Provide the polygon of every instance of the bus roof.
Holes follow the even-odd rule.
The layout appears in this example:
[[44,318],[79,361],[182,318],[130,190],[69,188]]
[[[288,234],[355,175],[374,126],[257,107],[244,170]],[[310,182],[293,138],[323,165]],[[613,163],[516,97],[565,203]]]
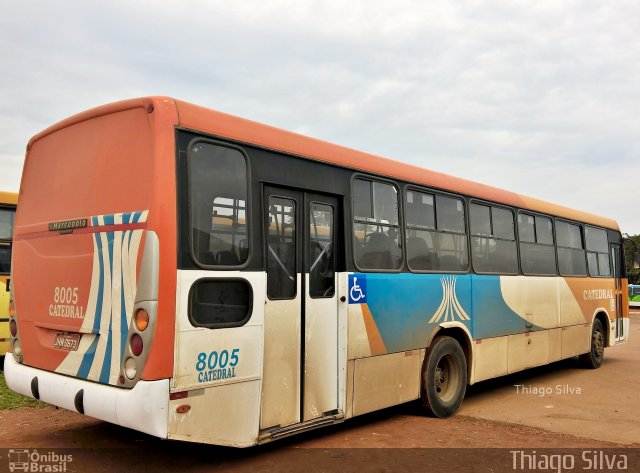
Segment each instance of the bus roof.
[[0,205],[3,204],[8,204],[17,205],[18,199],[18,194],[16,193],[0,191]]
[[615,220],[559,205],[517,193],[370,154],[270,126],[167,97],[146,97],[113,103],[86,111],[55,124],[32,138],[29,145],[46,135],[72,124],[98,116],[139,107],[147,108],[152,104],[155,110],[166,115],[163,120],[171,121],[177,126],[210,134],[236,141],[373,174],[394,178],[433,188],[471,196],[480,199],[507,205],[612,229],[620,230]]

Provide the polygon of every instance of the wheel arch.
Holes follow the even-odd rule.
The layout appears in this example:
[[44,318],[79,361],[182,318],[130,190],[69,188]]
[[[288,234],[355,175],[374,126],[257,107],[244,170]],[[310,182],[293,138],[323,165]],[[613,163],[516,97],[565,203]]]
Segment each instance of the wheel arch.
[[613,329],[611,321],[606,310],[602,308],[598,308],[594,313],[592,320],[592,327],[596,319],[600,321],[603,327],[605,334],[605,347],[609,347],[612,339],[611,332]]
[[436,329],[432,332],[427,345],[426,354],[429,350],[436,338],[444,336],[448,336],[456,340],[462,348],[464,353],[467,365],[467,384],[473,384],[473,349],[474,345],[472,341],[472,336],[467,327],[463,324],[459,322],[446,322],[438,325]]

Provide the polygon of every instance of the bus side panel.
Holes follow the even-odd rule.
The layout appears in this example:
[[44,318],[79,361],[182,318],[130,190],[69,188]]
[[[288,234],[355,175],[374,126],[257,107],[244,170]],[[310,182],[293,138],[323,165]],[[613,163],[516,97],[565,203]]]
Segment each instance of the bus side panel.
[[176,172],[176,134],[175,127],[178,122],[177,112],[174,101],[166,98],[156,98],[154,102],[154,111],[150,114],[153,139],[154,165],[142,179],[151,179],[154,184],[152,188],[152,204],[153,212],[148,216],[149,227],[157,233],[159,240],[159,268],[157,322],[149,355],[141,379],[150,380],[170,378],[173,372],[175,333],[176,304],[177,235],[177,206],[176,197],[177,193]]
[[[443,326],[458,324],[466,328],[476,342],[472,344],[474,369],[470,381],[474,382],[545,364],[588,351],[592,321],[597,313],[602,312],[609,317],[615,317],[610,295],[615,282],[611,279],[472,275],[355,273],[359,285],[354,296],[353,277],[350,277],[350,289],[348,328],[348,360],[355,360],[372,357],[371,366],[376,365],[379,379],[394,379],[398,371],[397,366],[384,360],[390,354],[425,348],[433,333]],[[400,402],[399,392],[390,386],[381,386],[382,392],[376,398],[376,403],[390,405]],[[354,404],[364,402],[363,391],[352,388],[350,401]],[[354,372],[354,382],[358,375]]]
[[[587,346],[590,346],[591,338],[591,329],[594,318],[598,313],[605,314],[608,319],[608,327],[603,327],[605,331],[609,330],[608,340],[612,346],[615,341],[615,329],[617,320],[628,323],[628,312],[624,306],[620,308],[622,313],[617,313],[615,294],[615,279],[609,278],[563,278],[575,302],[578,306],[583,316],[583,319],[587,326],[586,335],[588,342]],[[624,332],[628,336],[628,329]]]
[[[264,314],[265,274],[260,272],[180,270],[178,274],[179,285],[176,330],[174,371],[171,386],[172,393],[183,393],[170,402],[169,419],[169,438],[233,446],[249,446],[257,443],[259,425],[260,399],[263,359],[263,326]],[[252,313],[245,325],[229,328],[210,328],[194,326],[189,319],[189,293],[193,283],[202,278],[243,279],[249,283],[253,291]],[[190,406],[186,413],[179,413],[175,410],[182,405]]]

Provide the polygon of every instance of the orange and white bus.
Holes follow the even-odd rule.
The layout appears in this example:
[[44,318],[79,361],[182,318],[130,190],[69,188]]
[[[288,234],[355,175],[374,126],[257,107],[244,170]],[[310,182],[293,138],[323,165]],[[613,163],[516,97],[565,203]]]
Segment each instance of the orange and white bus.
[[34,136],[28,144],[15,229],[12,310],[17,324],[5,370],[9,388],[49,403],[160,437],[223,445],[249,446],[339,422],[375,410],[418,399],[428,413],[443,418],[456,412],[469,384],[578,355],[589,368],[599,367],[606,347],[627,341],[629,326],[622,238],[616,221],[338,146],[169,98],[151,97],[114,103],[73,116]]
[[10,339],[9,320],[10,278],[12,246],[12,236],[18,195],[15,193],[4,192],[0,191],[0,357],[6,354]]

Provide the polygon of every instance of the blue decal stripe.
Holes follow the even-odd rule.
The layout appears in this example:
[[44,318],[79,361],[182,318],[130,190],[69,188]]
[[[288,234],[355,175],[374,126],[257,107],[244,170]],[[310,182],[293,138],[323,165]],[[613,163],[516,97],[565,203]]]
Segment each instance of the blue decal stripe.
[[[117,231],[122,235],[120,269],[120,294],[113,290],[114,278],[114,250],[116,232],[101,232],[93,234],[98,263],[98,284],[95,302],[94,318],[91,329],[94,337],[88,350],[84,353],[76,376],[87,379],[93,366],[97,367],[96,352],[98,348],[102,321],[103,317],[109,317],[109,333],[102,335],[108,337],[106,342],[105,353],[99,375],[99,382],[108,384],[112,363],[121,363],[123,358],[129,329],[127,321],[127,309],[125,297],[125,283],[130,285],[129,274],[124,275],[124,257],[128,261],[134,230]],[[122,224],[140,223],[145,211],[133,211],[120,214],[109,214],[89,217],[93,227],[104,227],[116,225],[115,221],[117,216],[122,216]],[[109,314],[103,313],[103,304],[106,296],[114,300],[119,297],[121,305],[120,314],[113,314],[113,305]],[[113,353],[113,337],[119,334],[113,334],[113,317],[120,317],[120,353]],[[111,290],[106,291],[106,268],[110,268]],[[103,245],[102,237],[103,233],[108,241]]]
[[95,352],[98,342],[99,335],[95,335],[95,337],[90,346],[83,356],[79,369],[76,375],[81,378],[87,378],[94,358]]
[[96,307],[96,312],[94,317],[93,330],[92,328],[93,333],[98,333],[100,325],[102,313],[103,300],[104,294],[104,253],[102,247],[101,234],[95,234],[94,237],[96,241],[98,255],[99,267],[99,281],[97,298]]
[[126,257],[128,260],[128,250],[127,237],[131,232],[128,231],[124,233],[122,241],[121,258],[121,326],[120,324],[121,332],[120,359],[120,363],[122,363],[124,355],[125,345],[127,338],[128,332],[127,315],[127,311],[125,299],[125,292],[124,287],[125,283],[124,276],[124,267],[122,263]]

